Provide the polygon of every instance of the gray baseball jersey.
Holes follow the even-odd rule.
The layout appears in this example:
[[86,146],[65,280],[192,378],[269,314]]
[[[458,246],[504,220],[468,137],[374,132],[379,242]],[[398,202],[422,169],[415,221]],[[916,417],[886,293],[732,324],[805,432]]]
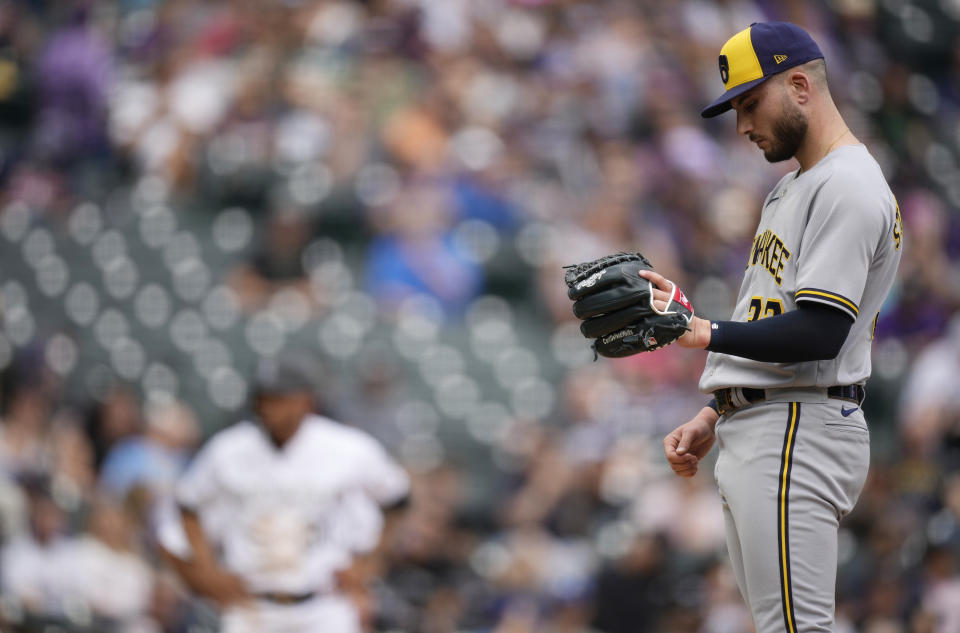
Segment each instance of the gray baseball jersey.
[[863,145],[839,146],[805,173],[787,173],[765,199],[759,225],[749,256],[732,321],[750,321],[795,309],[800,301],[817,302],[837,308],[855,321],[838,356],[830,360],[790,363],[770,363],[710,352],[700,382],[700,391],[709,392],[728,387],[779,388],[818,387],[864,383],[871,373],[870,348],[878,312],[893,283],[901,254],[902,229],[899,209],[878,165]]

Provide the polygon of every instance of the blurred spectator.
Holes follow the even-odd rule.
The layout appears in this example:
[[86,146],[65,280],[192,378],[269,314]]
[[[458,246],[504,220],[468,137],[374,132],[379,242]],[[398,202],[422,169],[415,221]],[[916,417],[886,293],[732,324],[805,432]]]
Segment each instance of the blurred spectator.
[[7,473],[0,471],[0,543],[6,543],[27,529],[27,501],[26,496],[19,485]]
[[142,416],[138,400],[130,388],[119,385],[111,385],[104,398],[90,409],[86,422],[87,433],[91,438],[97,469],[101,468],[104,460],[112,447],[121,440],[140,432],[142,424]]
[[51,35],[40,57],[37,73],[40,101],[33,143],[37,157],[58,164],[83,158],[88,159],[107,151],[106,121],[107,113],[107,96],[112,80],[112,56],[107,44],[94,29],[90,19],[90,7],[79,2],[72,10],[67,24]]
[[47,432],[50,412],[50,404],[45,395],[37,386],[16,386],[7,396],[2,428],[0,426],[0,456],[5,471],[14,475],[27,475],[40,473],[49,466],[50,460]]
[[123,500],[134,486],[145,488],[152,500],[172,493],[175,482],[185,467],[189,456],[198,438],[198,424],[192,409],[172,399],[149,402],[145,418],[145,431],[143,435],[130,436],[117,442],[109,451],[101,469],[100,478],[101,486],[117,500]]
[[641,533],[632,538],[627,553],[606,565],[597,578],[594,623],[598,629],[607,633],[640,633],[660,631],[664,628],[659,618],[671,600],[673,577],[668,563],[672,551],[666,538],[655,533]]
[[36,98],[34,73],[31,67],[31,58],[39,38],[39,32],[26,6],[16,3],[5,3],[0,9],[0,93],[0,169],[0,178],[5,179],[10,168],[25,151],[26,141],[31,129],[36,110]]
[[88,532],[64,545],[65,560],[69,562],[69,573],[64,580],[68,585],[67,594],[86,605],[95,617],[113,630],[125,633],[138,633],[158,630],[151,623],[143,621],[150,606],[154,580],[154,572],[136,551],[136,535],[134,525],[120,505],[101,499],[94,504],[88,517]]
[[725,564],[719,561],[705,568],[703,573],[704,579],[704,623],[702,633],[735,633],[749,630],[753,627],[751,615],[741,599],[732,570]]
[[960,578],[957,573],[956,553],[946,548],[931,548],[926,554],[924,564],[925,575],[921,603],[923,611],[929,614],[934,625],[933,632],[938,633],[960,630]]
[[[398,450],[404,438],[404,423],[399,412],[407,401],[401,373],[402,367],[392,353],[386,350],[374,350],[359,360],[356,373],[357,380],[347,387],[348,392],[329,404],[337,407],[335,413],[336,417],[362,429],[381,440],[390,451]],[[422,421],[415,419],[414,424]]]
[[21,617],[61,617],[68,606],[67,601],[69,583],[74,577],[71,570],[68,542],[66,538],[67,518],[50,495],[48,482],[40,479],[27,482],[27,491],[29,506],[29,530],[17,535],[3,546],[0,568],[3,595],[11,600]]
[[[905,382],[900,403],[900,415],[902,431],[907,447],[924,456],[932,455],[941,449],[952,450],[940,444],[945,441],[952,445],[960,438],[960,429],[955,427],[960,419],[960,394],[956,388],[956,378],[960,373],[960,318],[954,317],[945,336],[929,343],[917,357]],[[950,463],[955,467],[960,464],[957,460],[960,455],[950,455]]]
[[82,502],[89,499],[96,487],[96,476],[92,446],[79,420],[69,411],[64,410],[58,412],[51,422],[48,443],[50,454],[50,464],[43,469],[50,477],[59,502],[68,510],[76,510]]
[[455,243],[450,232],[452,209],[448,198],[449,192],[438,183],[414,182],[404,189],[395,201],[373,218],[383,233],[370,244],[366,271],[369,291],[388,311],[409,295],[422,294],[435,298],[449,315],[459,314],[470,300],[477,296],[482,287],[482,271]]
[[[262,239],[250,261],[241,265],[232,273],[231,284],[245,310],[252,312],[266,307],[279,291],[288,287],[300,292],[304,298],[313,296],[307,275],[310,271],[305,269],[304,250],[313,236],[311,224],[302,209],[286,207],[283,211],[274,212],[267,220]],[[321,304],[329,302],[329,297],[318,297],[314,299]]]
[[928,190],[917,189],[904,196],[900,207],[903,215],[904,229],[908,233],[911,246],[905,250],[900,278],[911,281],[898,286],[896,302],[888,314],[883,315],[885,322],[882,333],[893,327],[899,336],[920,347],[942,333],[950,316],[960,304],[960,285],[950,263],[946,242],[950,234],[950,219],[941,201]]
[[645,529],[661,533],[670,538],[675,548],[688,556],[709,556],[718,549],[723,541],[724,528],[722,512],[719,511],[721,500],[715,487],[709,479],[700,478],[678,481],[674,478],[661,478],[649,482],[642,495],[638,496],[632,510],[635,523]]

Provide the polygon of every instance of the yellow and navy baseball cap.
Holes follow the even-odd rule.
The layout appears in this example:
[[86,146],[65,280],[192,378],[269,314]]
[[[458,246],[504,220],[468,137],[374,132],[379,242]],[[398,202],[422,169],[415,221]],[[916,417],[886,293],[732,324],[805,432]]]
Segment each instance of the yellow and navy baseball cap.
[[728,40],[721,49],[719,60],[720,75],[726,89],[725,93],[701,112],[703,118],[714,117],[731,109],[731,100],[774,75],[809,61],[824,57],[817,44],[805,30],[791,23],[783,22],[754,23]]

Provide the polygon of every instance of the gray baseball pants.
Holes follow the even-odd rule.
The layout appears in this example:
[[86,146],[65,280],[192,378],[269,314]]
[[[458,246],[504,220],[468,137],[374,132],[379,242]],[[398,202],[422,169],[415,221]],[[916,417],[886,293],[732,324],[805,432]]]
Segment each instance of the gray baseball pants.
[[716,426],[719,453],[714,474],[723,500],[728,548],[739,589],[752,614],[757,633],[804,633],[833,631],[839,521],[852,509],[863,487],[869,464],[869,432],[861,409],[849,401],[827,398],[823,392],[810,393],[798,391],[783,393],[792,400],[761,403],[723,415]]

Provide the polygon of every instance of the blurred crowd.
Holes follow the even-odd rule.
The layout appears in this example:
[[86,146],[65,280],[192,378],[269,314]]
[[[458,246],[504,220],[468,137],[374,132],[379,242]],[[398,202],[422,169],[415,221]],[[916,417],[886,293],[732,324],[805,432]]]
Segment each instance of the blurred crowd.
[[322,406],[329,415],[375,434],[413,473],[413,503],[386,539],[375,596],[378,630],[432,633],[737,633],[751,630],[723,551],[722,515],[709,467],[691,481],[674,478],[661,458],[661,435],[699,410],[707,398],[695,391],[704,355],[672,348],[630,359],[595,362],[570,313],[560,267],[621,249],[641,251],[690,294],[700,316],[729,318],[764,194],[792,164],[771,165],[735,132],[732,116],[702,121],[697,112],[721,90],[715,59],[724,40],[756,20],[785,19],[807,27],[826,54],[831,88],[850,127],[879,161],[899,202],[906,232],[901,276],[879,318],[867,404],[873,442],[872,472],[857,508],[841,527],[838,633],[947,633],[960,631],[960,94],[960,5],[949,0],[682,0],[70,0],[0,0],[0,620],[4,631],[197,632],[216,628],[212,607],[191,598],[161,560],[154,533],[157,509],[204,436],[247,414],[247,383],[255,360],[294,346],[314,350],[328,368]]

